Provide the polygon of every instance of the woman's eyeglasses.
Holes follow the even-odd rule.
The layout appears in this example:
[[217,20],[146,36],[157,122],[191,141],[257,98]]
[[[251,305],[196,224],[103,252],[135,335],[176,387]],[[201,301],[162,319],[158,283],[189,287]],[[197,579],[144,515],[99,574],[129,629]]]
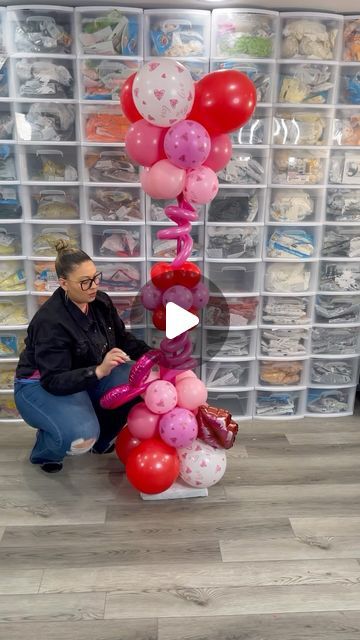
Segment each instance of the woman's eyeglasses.
[[102,272],[97,272],[94,277],[83,280],[79,282],[78,283],[83,291],[86,291],[90,289],[94,283],[97,286],[101,283],[102,279]]

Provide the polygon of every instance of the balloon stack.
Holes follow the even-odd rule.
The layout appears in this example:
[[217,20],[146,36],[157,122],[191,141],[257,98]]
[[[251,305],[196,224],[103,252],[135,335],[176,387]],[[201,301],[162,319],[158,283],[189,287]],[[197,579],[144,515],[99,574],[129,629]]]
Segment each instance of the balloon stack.
[[[195,207],[211,202],[216,195],[219,187],[216,173],[225,167],[232,154],[231,140],[228,134],[244,125],[252,115],[256,104],[256,88],[247,76],[236,70],[225,70],[209,73],[195,84],[186,68],[174,59],[160,58],[148,62],[124,83],[121,94],[121,106],[131,123],[125,142],[127,153],[132,160],[142,166],[141,185],[147,194],[156,199],[177,199],[177,204],[165,207],[165,214],[175,225],[158,232],[159,239],[176,240],[177,254],[172,263],[157,263],[151,270],[151,282],[143,287],[141,297],[144,307],[151,311],[154,326],[163,332],[166,328],[166,304],[172,302],[197,315],[208,302],[209,293],[205,284],[201,282],[201,270],[190,259],[192,251],[191,224],[199,218]],[[130,409],[127,426],[120,432],[116,442],[116,453],[125,465],[127,477],[134,487],[144,493],[160,493],[170,488],[179,476],[191,487],[208,488],[221,480],[226,468],[225,450],[233,446],[238,428],[227,410],[208,406],[206,387],[193,371],[197,364],[192,355],[192,344],[187,332],[173,339],[163,338],[159,350],[149,351],[133,365],[128,383],[112,389],[103,396],[101,403],[104,408],[113,409],[140,395],[144,399]]]

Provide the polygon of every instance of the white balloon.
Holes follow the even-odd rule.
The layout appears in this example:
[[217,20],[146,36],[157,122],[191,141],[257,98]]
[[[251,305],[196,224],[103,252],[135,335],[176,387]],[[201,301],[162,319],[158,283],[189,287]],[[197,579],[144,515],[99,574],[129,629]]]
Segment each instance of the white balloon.
[[184,66],[175,60],[166,58],[160,58],[146,62],[135,77],[132,91],[135,104],[144,119],[154,125],[162,127],[169,127],[186,118],[192,109],[195,93],[195,86],[190,73]]
[[189,485],[194,487],[205,488],[211,487],[221,480],[226,470],[226,455],[224,449],[214,448],[200,440],[196,439],[187,447],[177,449],[180,462],[180,477]]

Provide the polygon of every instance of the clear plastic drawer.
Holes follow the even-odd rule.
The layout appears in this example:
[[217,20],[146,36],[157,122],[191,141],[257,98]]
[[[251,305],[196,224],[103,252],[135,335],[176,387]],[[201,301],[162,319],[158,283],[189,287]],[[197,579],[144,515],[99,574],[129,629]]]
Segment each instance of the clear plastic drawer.
[[109,187],[103,186],[101,187],[89,187],[85,189],[85,210],[89,219],[93,221],[106,223],[119,222],[136,222],[144,219],[144,207],[142,194],[140,189],[136,187]]
[[345,385],[356,385],[358,381],[358,371],[359,369],[357,357],[347,358],[338,357],[338,358],[326,357],[328,358],[312,358],[310,362],[310,384],[316,386],[332,386],[337,387]]
[[75,146],[65,146],[61,147],[47,146],[34,146],[30,145],[21,147],[21,161],[23,164],[23,175],[26,181],[44,183],[70,183],[79,181],[78,150]]
[[13,390],[14,386],[14,381],[16,368],[16,364],[7,364],[1,363],[0,374],[0,391],[2,392],[5,390]]
[[26,295],[17,297],[10,298],[0,297],[0,326],[12,327],[28,325],[28,314],[27,310]]
[[22,419],[16,407],[15,402],[12,390],[7,394],[1,394],[0,399],[0,420],[5,421],[13,421],[11,420],[21,421]]
[[246,329],[234,330],[222,329],[205,329],[204,336],[204,359],[208,360],[212,358],[220,358],[223,360],[231,360],[255,356],[256,334],[255,328],[250,328]]
[[327,191],[326,204],[326,219],[331,222],[360,222],[360,189],[352,188],[350,186],[345,188],[329,189]]
[[329,261],[323,260],[320,265],[319,284],[319,290],[322,291],[343,292],[360,293],[360,262]]
[[123,143],[129,127],[129,121],[122,113],[120,106],[113,104],[101,104],[93,105],[81,104],[81,121],[82,141],[103,144],[109,144]]
[[224,61],[213,61],[211,65],[212,71],[233,69],[241,72],[248,76],[255,85],[257,97],[257,104],[267,104],[272,102],[274,91],[274,76],[275,70],[274,63],[264,63],[264,62],[232,60],[231,59]]
[[180,58],[194,58],[209,57],[210,47],[210,21],[211,15],[210,11],[192,10],[180,11],[176,9],[155,9],[144,11],[145,22],[144,26],[145,40],[145,57],[154,56],[162,56]]
[[257,310],[259,299],[256,297],[236,297],[210,296],[208,303],[205,308],[205,324],[210,327],[245,327],[251,325],[255,325],[257,320]]
[[55,54],[68,54],[73,52],[74,39],[73,36],[73,9],[65,7],[54,7],[34,5],[34,6],[25,5],[16,7],[9,7],[7,15],[8,39],[8,47],[11,53],[23,52],[27,53],[46,54],[50,55]]
[[26,290],[26,277],[24,265],[24,260],[14,260],[10,258],[0,260],[0,292],[20,292]]
[[357,65],[353,66],[342,66],[339,78],[339,85],[338,102],[339,104],[356,105],[360,105],[360,78],[359,69]]
[[28,191],[30,203],[29,209],[32,219],[37,220],[74,220],[79,219],[80,215],[79,188],[65,186],[60,188],[48,187],[36,187],[32,186]]
[[329,167],[329,183],[334,184],[342,184],[346,185],[359,186],[360,182],[360,151],[355,150],[343,151],[337,150],[331,152]]
[[296,327],[292,328],[285,328],[281,329],[265,328],[261,329],[258,342],[258,355],[275,358],[279,358],[284,357],[288,358],[299,357],[304,357],[308,355],[310,350],[310,338],[309,329],[301,327]]
[[[148,233],[148,257],[158,259],[156,260],[169,259],[169,258],[174,259],[177,254],[177,239],[159,239],[157,236],[159,230],[169,228],[169,227],[150,226]],[[203,229],[199,226],[193,226],[190,234],[193,240],[193,246],[191,256],[191,258],[198,258],[202,256],[204,243],[203,234]]]
[[[14,119],[11,108],[11,103],[4,102],[0,102],[0,143],[9,141],[14,139]],[[0,71],[0,98],[1,96],[1,69]]]
[[216,362],[212,361],[205,364],[203,368],[203,381],[209,389],[213,388],[218,389],[225,387],[229,389],[233,389],[250,386],[253,384],[253,380],[254,360],[244,360],[237,362]]
[[334,97],[334,89],[336,81],[336,67],[324,64],[316,64],[310,63],[279,63],[278,87],[277,94],[279,103],[311,105],[332,104]]
[[20,100],[24,99],[71,100],[75,98],[75,61],[71,58],[32,58],[12,58],[13,71],[13,75],[15,82],[15,95]]
[[266,257],[279,260],[301,260],[312,259],[318,255],[320,246],[320,228],[316,227],[295,227],[291,226],[283,227],[272,226],[267,229],[267,235],[265,239],[265,244],[264,253]]
[[[33,271],[33,280],[32,287],[35,292],[53,292],[59,287],[58,278],[55,268],[55,260],[36,260],[31,263]],[[37,298],[36,301],[41,303],[41,299]]]
[[80,75],[79,79],[80,83],[80,99],[84,100],[95,101],[100,100],[119,101],[119,97],[123,84],[128,77],[139,70],[139,61],[133,60],[104,59],[98,58],[84,58],[79,60]]
[[102,261],[96,258],[96,269],[102,273],[101,289],[107,292],[114,293],[139,291],[145,282],[145,263],[140,260],[137,262],[131,262],[116,261],[118,262]]
[[342,60],[350,62],[360,62],[359,36],[360,28],[360,15],[356,16],[344,16],[343,48],[342,55]]
[[22,246],[21,231],[21,224],[0,224],[0,257],[3,258],[9,256],[19,256],[23,254]]
[[264,324],[275,325],[300,325],[311,323],[313,303],[312,297],[298,296],[293,297],[289,296],[263,296],[261,299],[260,322]]
[[322,244],[322,249],[321,253],[323,257],[335,257],[360,258],[360,226],[351,227],[353,226],[326,226],[324,230]]
[[214,262],[206,263],[207,277],[209,281],[210,291],[217,293],[219,290],[223,293],[251,293],[258,290],[259,282],[259,263],[255,262],[251,262],[235,263],[231,262],[218,264]]
[[137,56],[142,57],[143,49],[142,13],[141,9],[110,7],[80,7],[76,9],[75,15],[78,37],[77,41],[79,54],[106,56]]
[[234,149],[232,156],[225,168],[218,173],[219,183],[237,186],[242,185],[265,185],[267,178],[267,164],[268,154],[267,150],[255,149],[254,151],[250,150],[244,150]]
[[14,182],[18,180],[18,170],[16,162],[15,151],[14,145],[6,144],[2,144],[0,147],[0,183],[9,183]]
[[[169,225],[173,224],[165,214],[165,208],[170,205],[176,205],[178,204],[176,200],[161,200],[153,199],[146,195],[146,216],[148,221],[161,223],[166,221]],[[205,206],[197,206],[193,205],[198,215],[200,222],[204,219]]]
[[331,325],[360,323],[360,295],[349,294],[348,296],[344,295],[329,294],[327,295],[320,295],[316,297],[315,306],[315,321],[320,324],[327,324]]
[[357,354],[359,350],[359,342],[360,336],[358,327],[314,327],[312,330],[312,354],[333,355]]
[[348,388],[330,388],[326,389],[320,388],[308,388],[306,410],[308,415],[320,417],[335,417],[339,415],[349,415],[353,413],[356,387],[352,387]]
[[336,60],[339,54],[339,46],[341,41],[342,25],[342,17],[335,14],[315,13],[307,12],[306,14],[299,12],[282,12],[280,16],[281,42],[281,57],[286,59],[294,58],[325,61],[330,60]]
[[80,225],[70,225],[66,226],[66,220],[64,226],[52,225],[33,225],[31,228],[32,235],[31,246],[31,255],[35,256],[48,257],[54,258],[56,255],[56,245],[60,240],[66,243],[69,248],[79,248],[81,243],[80,229]]
[[103,184],[112,183],[125,184],[140,183],[139,171],[139,167],[132,162],[126,153],[125,149],[121,148],[87,147],[83,149],[84,156],[85,174],[84,178],[86,182]]
[[116,309],[119,316],[126,326],[131,329],[136,326],[145,324],[145,309],[139,296],[116,296],[112,295],[112,301]]
[[273,188],[270,192],[270,205],[268,209],[269,220],[274,222],[295,223],[306,223],[320,222],[322,217],[324,196],[322,189],[310,189],[298,188],[294,189],[284,188]]
[[303,417],[304,409],[304,391],[300,390],[296,391],[288,390],[282,391],[273,391],[257,390],[255,400],[255,417],[259,419],[284,419],[299,418]]
[[275,58],[277,23],[278,16],[277,12],[240,8],[242,9],[215,9],[212,14],[212,57],[234,58]]
[[208,225],[206,229],[206,254],[208,258],[217,259],[238,259],[259,258],[261,254],[262,245],[262,227],[257,225],[241,227],[236,226],[228,226]]
[[118,258],[136,258],[140,257],[145,258],[145,249],[144,226],[134,225],[127,225],[123,227],[110,227],[91,225],[92,247],[92,255],[101,257]]
[[277,109],[273,118],[273,144],[277,145],[298,146],[320,146],[327,145],[329,141],[331,126],[331,121],[328,115],[324,110],[308,109],[288,109]]
[[[352,109],[344,109],[342,110],[336,110],[333,122],[333,144],[340,146],[348,146],[355,147],[360,145],[360,117],[358,113]],[[360,88],[360,81],[359,86]]]
[[277,184],[284,184],[300,186],[314,185],[323,184],[325,173],[325,165],[326,153],[323,151],[312,151],[293,148],[292,150],[286,149],[278,149],[273,151],[272,176],[272,183]]
[[252,414],[252,409],[254,394],[251,390],[232,392],[218,392],[209,390],[208,395],[208,399],[207,401],[210,406],[227,409],[231,414],[233,419],[237,420],[246,419],[246,418],[250,419]]
[[218,194],[209,206],[208,213],[208,221],[210,222],[239,224],[244,223],[259,222],[263,219],[265,195],[265,189],[226,189],[220,187]]
[[314,269],[312,263],[295,263],[280,261],[282,262],[265,263],[264,268],[265,272],[264,277],[264,289],[266,292],[283,293],[296,293],[301,294],[313,290],[315,285],[314,278]]
[[234,132],[230,132],[230,136],[233,144],[238,145],[268,145],[270,142],[270,136],[272,124],[271,119],[271,114],[269,108],[258,106],[253,115],[244,126]]
[[275,387],[305,385],[306,383],[306,360],[259,360],[257,363],[257,376],[256,385],[263,386],[270,386]]
[[5,98],[9,97],[9,61],[5,55],[0,58],[0,98]]
[[5,362],[10,359],[16,360],[25,347],[24,340],[25,342],[26,332],[19,330],[6,331],[2,330],[0,333],[0,361],[1,363]]
[[26,142],[30,141],[49,142],[75,142],[77,138],[76,108],[74,104],[42,101],[36,102],[19,103],[15,104],[15,118],[18,140]]

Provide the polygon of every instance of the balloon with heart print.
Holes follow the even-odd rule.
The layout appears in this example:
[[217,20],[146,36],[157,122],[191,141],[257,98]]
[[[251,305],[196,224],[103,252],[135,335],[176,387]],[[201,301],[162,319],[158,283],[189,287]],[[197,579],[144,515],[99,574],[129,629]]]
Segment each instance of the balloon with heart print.
[[206,160],[210,152],[211,143],[209,134],[203,126],[195,121],[191,120],[184,120],[172,126],[166,133],[164,140],[164,150],[168,159],[176,166],[185,169],[194,169],[202,165]]
[[201,204],[206,204],[212,201],[217,194],[219,187],[218,179],[215,172],[207,166],[202,166],[192,170],[188,171],[186,177],[184,189],[183,193],[185,198],[188,202],[200,205]]
[[146,62],[136,75],[133,85],[132,92],[135,106],[145,120],[158,127],[170,127],[185,118],[192,108],[195,94],[195,88],[190,72],[181,64],[173,59],[160,58]]
[[188,446],[177,450],[180,461],[180,476],[185,483],[193,487],[204,488],[208,488],[220,481],[224,474],[226,469],[226,455],[224,449],[216,449],[205,443],[200,440],[196,439]]
[[191,411],[176,406],[175,408],[162,416],[161,416],[159,424],[159,434],[162,440],[166,442],[167,444],[176,448],[188,446],[197,437],[198,431],[197,419]]

